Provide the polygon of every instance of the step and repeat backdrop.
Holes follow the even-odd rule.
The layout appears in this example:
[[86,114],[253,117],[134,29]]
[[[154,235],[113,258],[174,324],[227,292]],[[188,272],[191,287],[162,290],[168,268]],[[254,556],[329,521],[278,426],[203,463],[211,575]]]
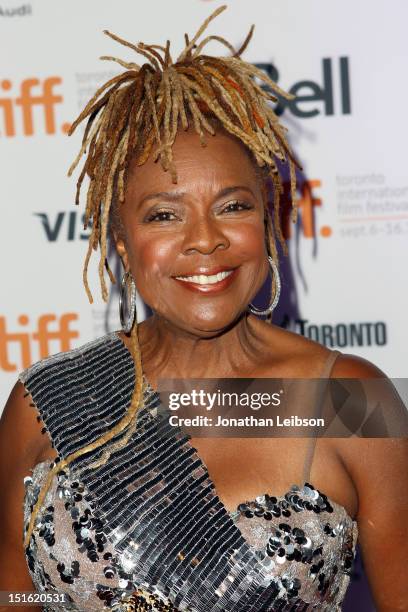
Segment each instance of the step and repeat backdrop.
[[[408,4],[403,0],[332,0],[229,0],[228,9],[211,24],[208,33],[222,35],[239,47],[253,22],[255,35],[243,58],[258,65],[296,98],[289,102],[280,100],[276,109],[289,130],[291,143],[303,166],[298,195],[300,213],[297,225],[286,228],[290,256],[282,264],[283,295],[273,322],[333,348],[368,358],[392,377],[407,377],[408,313],[407,269],[408,243],[408,181],[405,149],[407,132],[406,107],[408,88],[406,77]],[[67,179],[67,170],[79,148],[81,133],[67,137],[68,127],[98,86],[121,70],[116,64],[100,61],[99,55],[115,55],[131,61],[132,51],[116,44],[102,33],[105,28],[128,40],[161,43],[169,38],[174,52],[182,49],[185,31],[192,35],[209,13],[222,3],[214,0],[34,0],[28,3],[0,0],[0,93],[1,205],[0,402],[2,406],[21,369],[55,352],[65,351],[119,327],[117,297],[113,291],[107,306],[100,300],[95,258],[90,276],[95,302],[89,305],[82,284],[82,265],[89,233],[83,230],[83,209],[74,205],[75,179]],[[224,53],[224,48],[213,46],[209,52]],[[147,313],[139,303],[139,313]]]

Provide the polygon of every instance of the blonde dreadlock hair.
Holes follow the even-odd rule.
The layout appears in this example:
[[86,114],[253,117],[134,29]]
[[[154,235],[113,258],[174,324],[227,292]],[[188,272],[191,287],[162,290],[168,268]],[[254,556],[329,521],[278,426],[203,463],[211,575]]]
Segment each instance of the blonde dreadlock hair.
[[[285,136],[286,129],[281,125],[269,102],[278,99],[258,84],[256,78],[275,93],[288,99],[293,98],[255,66],[242,60],[241,55],[252,37],[254,25],[238,51],[221,36],[208,36],[199,41],[210,22],[227,8],[222,5],[208,17],[191,40],[185,35],[186,46],[175,63],[171,58],[169,41],[164,45],[132,44],[105,30],[109,37],[148,59],[141,65],[105,55],[101,59],[114,61],[126,69],[123,73],[112,78],[99,88],[72,125],[68,134],[73,133],[79,124],[87,118],[81,149],[68,172],[70,176],[83,157],[87,153],[77,184],[75,203],[79,204],[81,186],[85,177],[89,178],[85,215],[85,229],[92,221],[92,228],[83,271],[83,281],[89,300],[93,301],[87,278],[88,265],[92,252],[100,246],[99,275],[103,300],[107,301],[108,293],[105,278],[105,269],[111,281],[116,282],[107,262],[108,225],[112,204],[124,202],[127,171],[131,161],[141,167],[151,155],[154,161],[159,161],[164,171],[169,171],[173,182],[177,183],[177,173],[171,150],[180,125],[186,131],[190,120],[204,147],[206,133],[215,134],[214,121],[246,146],[260,167],[266,168],[274,186],[273,221],[265,204],[265,226],[267,246],[270,254],[277,260],[276,235],[285,253],[287,252],[280,221],[280,204],[283,185],[278,166],[278,162],[286,162],[289,166],[292,207],[292,220],[296,222],[297,210],[295,202],[296,184],[295,166],[300,167],[291,151]],[[100,458],[89,466],[93,468],[103,465],[114,451],[125,446],[136,427],[139,409],[143,403],[143,374],[136,322],[131,331],[131,350],[135,365],[135,384],[129,408],[123,418],[108,432],[93,442],[54,464],[35,504],[25,539],[27,546],[34,526],[35,518],[55,475],[77,458],[107,444],[113,438],[125,432],[123,436],[103,451]],[[218,41],[231,52],[229,57],[213,57],[202,53],[207,43],[213,40]],[[277,289],[273,281],[272,293]]]

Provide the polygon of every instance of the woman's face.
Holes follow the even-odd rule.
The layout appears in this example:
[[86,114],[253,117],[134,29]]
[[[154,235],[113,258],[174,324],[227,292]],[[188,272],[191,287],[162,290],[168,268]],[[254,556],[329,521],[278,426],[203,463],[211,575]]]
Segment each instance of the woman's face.
[[144,165],[131,167],[126,187],[126,196],[120,212],[124,228],[124,237],[117,240],[117,247],[127,269],[130,269],[141,297],[155,312],[176,327],[197,336],[206,337],[219,333],[230,325],[245,310],[264,282],[268,272],[267,254],[265,245],[264,210],[261,181],[250,158],[242,145],[223,131],[207,138],[208,146],[201,147],[196,133],[189,131],[179,133],[173,147],[174,162],[177,170],[178,183],[172,183],[170,173],[164,172],[161,166],[150,159]]

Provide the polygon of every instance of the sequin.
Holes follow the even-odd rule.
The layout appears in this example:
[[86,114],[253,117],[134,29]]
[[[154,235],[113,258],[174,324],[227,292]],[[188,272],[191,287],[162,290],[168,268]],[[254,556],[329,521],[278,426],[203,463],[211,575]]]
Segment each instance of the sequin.
[[[293,485],[285,495],[279,497],[266,493],[239,505],[235,512],[228,513],[218,497],[205,467],[186,436],[178,429],[168,427],[159,408],[159,399],[146,382],[145,405],[139,415],[138,428],[123,449],[113,454],[105,465],[91,471],[86,466],[100,456],[100,450],[74,461],[55,477],[40,510],[26,555],[29,570],[37,591],[65,593],[67,602],[62,609],[89,612],[106,609],[122,612],[136,611],[246,612],[317,609],[328,612],[340,611],[352,569],[358,528],[342,507],[332,502],[311,484]],[[127,408],[134,384],[133,360],[115,333],[79,349],[42,361],[25,372],[21,378],[32,396],[60,459],[93,441],[120,419]],[[24,529],[28,526],[30,514],[50,468],[50,461],[39,463],[25,480]],[[47,612],[55,612],[62,608],[47,606]]]

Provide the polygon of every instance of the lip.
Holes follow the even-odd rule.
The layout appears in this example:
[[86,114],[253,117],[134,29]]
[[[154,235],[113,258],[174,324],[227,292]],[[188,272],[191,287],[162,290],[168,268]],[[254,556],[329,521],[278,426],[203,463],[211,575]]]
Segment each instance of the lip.
[[184,272],[173,276],[174,279],[176,275],[177,276],[190,276],[201,275],[201,274],[210,276],[216,274],[220,272],[228,271],[232,271],[236,269],[236,268],[229,266],[220,266],[218,267],[209,269],[204,267],[198,267],[195,271]]
[[187,290],[203,294],[211,294],[218,293],[225,290],[233,282],[237,275],[239,268],[223,267],[216,268],[212,268],[211,270],[203,268],[199,268],[193,272],[176,275],[179,276],[191,276],[203,274],[210,276],[224,271],[233,271],[230,275],[224,279],[216,283],[208,284],[200,284],[188,281],[183,281],[176,278],[172,277],[176,282]]

